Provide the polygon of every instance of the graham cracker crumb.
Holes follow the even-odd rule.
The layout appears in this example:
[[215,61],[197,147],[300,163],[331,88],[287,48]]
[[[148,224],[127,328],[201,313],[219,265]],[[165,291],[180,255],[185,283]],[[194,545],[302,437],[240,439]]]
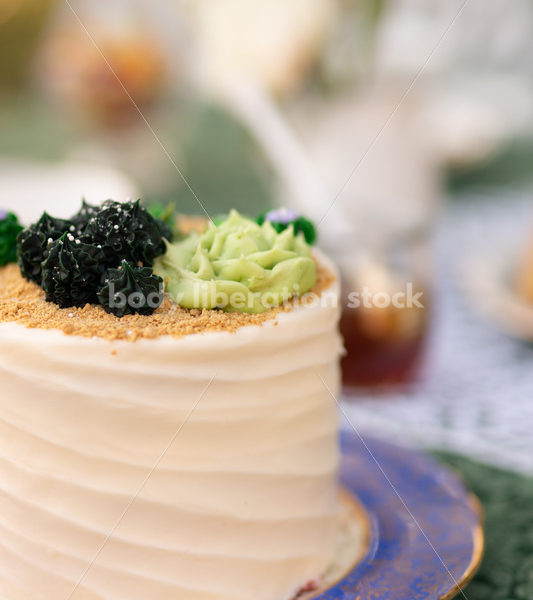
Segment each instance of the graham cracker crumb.
[[[133,342],[140,339],[153,339],[168,335],[178,338],[195,333],[221,331],[236,332],[239,328],[250,325],[259,325],[274,318],[282,311],[289,312],[296,304],[304,301],[305,297],[294,299],[284,305],[261,314],[229,313],[218,310],[183,309],[166,297],[162,305],[151,316],[129,315],[120,318],[108,313],[100,306],[88,304],[81,308],[60,309],[55,303],[46,302],[44,292],[38,285],[23,278],[17,265],[12,264],[0,269],[0,322],[11,322],[18,323],[30,328],[61,330],[65,334],[93,338],[102,338],[110,341],[123,340]],[[331,272],[317,261],[317,283],[311,292],[318,295],[330,287],[336,277]],[[117,350],[112,350],[110,354],[115,355]]]

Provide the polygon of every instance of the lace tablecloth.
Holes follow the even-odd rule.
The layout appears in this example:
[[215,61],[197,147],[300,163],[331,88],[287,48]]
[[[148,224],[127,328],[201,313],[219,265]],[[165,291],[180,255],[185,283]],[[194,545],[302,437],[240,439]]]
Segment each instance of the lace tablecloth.
[[525,193],[503,198],[473,197],[448,203],[436,235],[438,301],[434,309],[428,364],[424,380],[416,390],[382,396],[342,400],[349,419],[357,429],[424,445],[458,452],[508,468],[533,474],[533,347],[505,336],[473,310],[461,289],[459,271],[463,261],[487,243],[504,245],[527,239],[533,228],[533,194]]

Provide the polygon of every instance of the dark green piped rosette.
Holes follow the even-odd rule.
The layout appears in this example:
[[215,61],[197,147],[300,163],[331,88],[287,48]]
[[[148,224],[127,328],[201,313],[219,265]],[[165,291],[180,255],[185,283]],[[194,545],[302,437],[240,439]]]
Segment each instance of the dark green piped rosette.
[[309,220],[290,209],[284,208],[279,208],[260,215],[257,219],[258,224],[262,225],[266,221],[270,222],[274,229],[279,233],[290,227],[292,227],[295,234],[302,233],[308,244],[312,245],[316,242],[317,236],[316,229],[313,223]]
[[[17,240],[18,260],[23,277],[41,286],[45,292],[47,301],[53,302],[62,308],[81,307],[87,304],[100,304],[108,311],[120,316],[133,313],[150,314],[162,303],[162,294],[157,294],[159,301],[155,302],[154,290],[159,291],[160,279],[153,275],[152,267],[156,258],[166,250],[164,238],[171,239],[171,232],[165,224],[152,216],[139,201],[121,203],[110,200],[97,207],[84,202],[79,212],[70,219],[56,219],[45,213],[38,221],[22,231]],[[110,283],[114,284],[115,295],[125,294],[128,303],[126,307],[104,296],[110,289]],[[146,293],[144,303],[139,301],[139,294]],[[146,301],[149,294],[153,301]]]
[[27,279],[41,285],[42,281],[42,264],[48,253],[49,245],[59,239],[67,232],[75,233],[76,229],[73,223],[67,220],[53,218],[45,212],[38,221],[22,231],[17,240],[19,265],[23,276]]
[[17,217],[12,213],[0,209],[0,267],[16,262],[17,260],[16,240],[23,228],[19,223]]
[[104,203],[98,212],[89,218],[85,227],[80,234],[80,240],[100,245],[104,252],[106,265],[117,268],[123,259],[135,264],[142,263],[143,266],[151,267],[154,263],[155,258],[165,252],[165,245],[163,239],[171,234],[165,225],[156,219],[141,205],[140,201],[126,203],[110,202]]
[[275,306],[279,306],[295,295],[309,291],[316,284],[316,266],[311,254],[311,250],[302,232],[296,234],[292,225],[278,232],[270,222],[266,221],[261,225],[232,211],[227,219],[216,225],[212,222],[203,235],[191,234],[184,240],[173,244],[167,244],[167,253],[156,260],[154,271],[165,280],[167,293],[179,305],[186,308],[209,309],[219,308],[231,312],[261,313]]
[[98,290],[98,299],[106,311],[121,317],[127,314],[136,314],[149,315],[163,302],[163,280],[152,272],[152,268],[144,267],[135,267],[125,260],[117,269],[108,269],[104,285]]
[[86,304],[97,302],[97,290],[102,278],[102,263],[104,255],[102,249],[94,245],[83,243],[71,233],[65,233],[57,240],[49,243],[46,253],[46,257],[42,263],[42,273],[41,286],[45,292],[47,301],[53,302],[62,308],[76,306],[80,307]]

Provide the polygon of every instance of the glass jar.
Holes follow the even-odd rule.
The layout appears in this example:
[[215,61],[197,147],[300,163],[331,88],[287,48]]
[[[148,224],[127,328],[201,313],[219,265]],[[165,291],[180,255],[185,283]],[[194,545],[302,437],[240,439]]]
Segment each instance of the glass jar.
[[424,225],[385,235],[357,236],[344,242],[342,251],[336,258],[341,270],[342,282],[342,316],[340,325],[346,351],[342,364],[344,390],[348,393],[364,388],[380,389],[410,385],[416,382],[421,375],[430,320],[433,266],[429,226]]

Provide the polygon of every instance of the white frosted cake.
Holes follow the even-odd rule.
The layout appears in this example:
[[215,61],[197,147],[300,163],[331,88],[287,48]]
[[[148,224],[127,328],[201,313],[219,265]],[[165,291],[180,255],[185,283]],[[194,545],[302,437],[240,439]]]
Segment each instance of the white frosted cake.
[[313,258],[318,267],[314,302],[295,300],[260,314],[227,313],[220,310],[181,308],[168,298],[152,315],[113,316],[98,306],[63,308],[45,300],[43,290],[22,278],[16,264],[0,269],[0,593],[8,600],[290,600],[312,582],[319,582],[334,559],[338,520],[338,480],[337,407],[331,395],[338,391],[341,342],[337,329],[339,284],[333,265],[316,250]]

